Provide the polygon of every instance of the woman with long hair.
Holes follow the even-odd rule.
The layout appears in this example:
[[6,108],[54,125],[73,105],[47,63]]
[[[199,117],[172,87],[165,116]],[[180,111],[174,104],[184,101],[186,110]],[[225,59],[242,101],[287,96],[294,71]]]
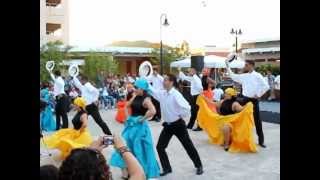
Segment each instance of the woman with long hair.
[[[148,82],[144,79],[140,79],[135,81],[135,90],[131,98],[127,104],[127,108],[131,108],[131,113],[125,122],[125,126],[122,132],[122,136],[125,140],[128,147],[137,159],[143,168],[146,176],[146,178],[157,178],[160,174],[160,169],[156,157],[154,149],[151,131],[147,121],[152,119],[156,112],[155,108],[153,104],[149,95],[150,91]],[[126,168],[126,166],[119,152],[113,152],[110,162],[110,165],[118,167],[123,170],[123,177],[126,178],[124,173]]]
[[72,149],[77,148],[89,146],[92,142],[92,138],[88,130],[87,129],[88,117],[87,113],[85,109],[85,101],[83,98],[79,97],[74,100],[73,104],[74,104],[77,111],[77,112],[73,119],[72,120],[73,128],[69,128],[61,129],[53,134],[44,138],[44,142],[47,147],[51,149],[56,149],[60,150],[61,154],[61,158],[64,159],[67,157]]
[[[214,97],[214,92],[211,90],[213,89],[215,85],[215,81],[208,76],[209,73],[207,69],[204,69],[203,71],[202,82],[203,90],[202,95],[209,101],[213,101]],[[208,103],[208,107],[214,112],[217,112],[215,104],[211,103]]]

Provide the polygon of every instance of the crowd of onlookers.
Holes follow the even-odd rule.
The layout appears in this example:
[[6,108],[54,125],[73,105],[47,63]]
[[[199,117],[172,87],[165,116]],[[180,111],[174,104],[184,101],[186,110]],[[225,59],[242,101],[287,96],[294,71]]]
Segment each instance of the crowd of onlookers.
[[270,89],[267,93],[266,92],[265,98],[270,101],[275,100],[279,100],[280,98],[280,74],[276,76],[271,73],[273,72],[269,71],[268,70],[264,77],[267,82],[268,82]]

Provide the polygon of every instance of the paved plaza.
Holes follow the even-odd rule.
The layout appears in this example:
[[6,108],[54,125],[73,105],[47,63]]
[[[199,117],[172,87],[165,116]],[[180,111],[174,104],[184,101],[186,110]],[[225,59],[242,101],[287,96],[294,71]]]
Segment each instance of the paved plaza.
[[[204,131],[198,132],[189,131],[192,140],[198,151],[203,163],[204,170],[204,174],[199,176],[195,174],[195,169],[192,162],[176,137],[173,137],[167,149],[173,172],[165,177],[160,177],[161,180],[181,180],[185,179],[204,180],[276,180],[280,179],[280,124],[265,123],[264,121],[263,126],[265,137],[265,142],[268,148],[264,149],[260,148],[258,153],[233,153],[225,152],[222,147],[215,145],[209,143],[207,135]],[[114,120],[116,110],[107,110],[101,109],[100,111],[103,118],[111,129],[113,133],[121,133],[123,126]],[[104,133],[102,131],[90,116],[89,119],[89,132],[96,138]],[[155,146],[162,128],[161,123],[155,122],[149,122],[153,135],[154,144]],[[120,179],[121,174],[120,169],[111,167],[114,179]],[[104,150],[104,155],[109,159],[114,148],[110,147]],[[74,113],[70,113],[70,120]],[[43,165],[48,162],[42,162]]]

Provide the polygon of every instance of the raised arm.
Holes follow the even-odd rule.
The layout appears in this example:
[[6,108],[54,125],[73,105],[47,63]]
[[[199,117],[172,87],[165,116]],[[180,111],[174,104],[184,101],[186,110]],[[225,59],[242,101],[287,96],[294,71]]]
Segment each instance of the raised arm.
[[237,74],[233,73],[233,72],[229,66],[227,69],[228,74],[229,74],[231,79],[241,84],[242,84],[242,80],[245,75],[246,74]]
[[149,89],[151,90],[151,94],[156,100],[160,101],[161,97],[160,99],[161,90],[157,89],[155,89],[150,83],[149,85]]
[[[133,154],[130,152],[125,152],[123,153],[122,154],[122,158],[124,159],[125,163],[127,166],[129,177],[130,180],[144,180],[146,179],[143,168],[142,168],[140,164]],[[115,135],[117,136],[114,136],[114,147],[118,150],[124,147],[125,147],[125,145],[120,137],[120,136]]]
[[186,76],[183,72],[179,71],[179,77],[181,80],[185,80],[191,82],[193,79],[193,77]]
[[81,92],[83,88],[83,86],[79,80],[76,76],[73,77],[74,84]]
[[49,73],[52,80],[55,81],[56,79],[53,73],[50,71]]

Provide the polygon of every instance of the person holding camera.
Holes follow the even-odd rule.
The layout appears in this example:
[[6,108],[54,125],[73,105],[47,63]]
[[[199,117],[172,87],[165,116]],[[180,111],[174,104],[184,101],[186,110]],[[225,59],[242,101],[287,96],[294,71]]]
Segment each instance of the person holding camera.
[[141,166],[137,160],[124,143],[119,136],[112,136],[108,137],[101,137],[97,140],[92,143],[88,148],[81,148],[73,149],[68,157],[63,161],[61,166],[59,170],[59,180],[74,180],[85,179],[108,180],[113,180],[112,175],[108,164],[105,158],[102,153],[103,149],[112,144],[108,143],[111,141],[115,149],[115,150],[119,152],[124,160],[128,170],[130,180],[145,180],[145,175]]
[[73,128],[70,128],[62,129],[49,136],[43,138],[44,142],[48,148],[52,149],[56,149],[60,150],[61,154],[61,158],[64,159],[67,157],[72,149],[76,148],[89,146],[92,142],[92,138],[88,130],[87,129],[88,117],[87,113],[85,109],[85,100],[79,97],[74,100],[74,104],[77,110],[76,114],[72,120]]
[[[151,131],[147,121],[151,119],[157,113],[149,95],[150,91],[148,82],[142,78],[135,81],[135,89],[134,93],[131,98],[127,104],[127,108],[130,107],[132,112],[125,122],[125,126],[122,133],[122,137],[125,139],[127,144],[129,148],[138,160],[145,172],[146,178],[157,178],[160,174],[160,169],[156,157],[154,149]],[[125,168],[127,167],[120,153],[118,152],[113,153],[110,161],[110,165],[121,168],[123,171],[123,175],[125,178]]]

